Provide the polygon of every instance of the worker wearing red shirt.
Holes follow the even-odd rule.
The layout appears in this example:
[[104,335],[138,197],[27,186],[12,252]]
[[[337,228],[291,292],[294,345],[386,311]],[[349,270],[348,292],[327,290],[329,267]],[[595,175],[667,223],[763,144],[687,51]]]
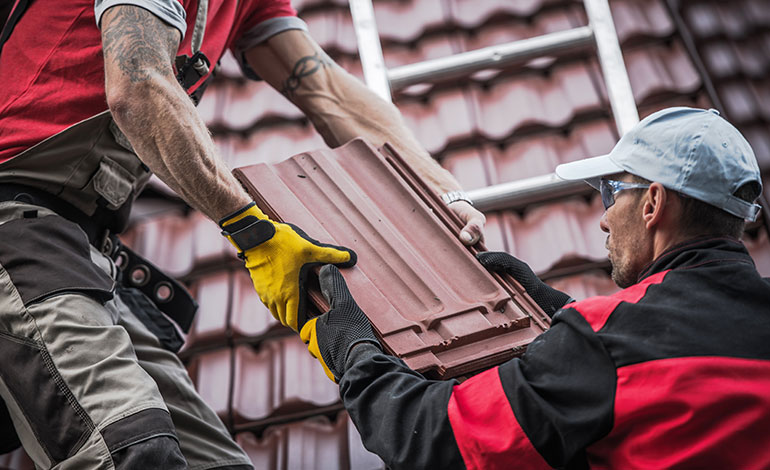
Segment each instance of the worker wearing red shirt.
[[650,115],[625,135],[609,155],[558,166],[556,174],[567,179],[584,179],[599,189],[606,210],[599,225],[606,233],[613,280],[624,289],[614,295],[575,301],[541,282],[524,263],[504,253],[481,253],[478,260],[489,269],[513,274],[552,319],[551,328],[533,341],[524,355],[463,381],[429,381],[394,357],[384,354],[365,316],[351,296],[339,271],[333,265],[322,268],[319,282],[332,310],[304,324],[300,334],[329,376],[339,381],[342,399],[367,448],[380,456],[391,469],[574,469],[769,469],[770,457],[767,435],[770,412],[770,280],[761,278],[741,241],[745,220],[754,220],[760,208],[754,202],[761,192],[760,173],[753,152],[743,136],[713,110],[670,108]]
[[[294,225],[272,222],[257,208],[220,159],[206,127],[194,107],[223,52],[231,49],[247,77],[264,79],[305,112],[329,145],[336,146],[361,135],[376,145],[391,142],[436,189],[465,222],[464,241],[473,244],[480,236],[484,217],[463,199],[458,183],[420,147],[393,106],[382,101],[334,63],[309,36],[287,0],[74,0],[15,0],[3,32],[0,55],[0,245],[0,393],[0,414],[11,417],[17,436],[38,468],[251,468],[247,457],[237,446],[213,411],[202,402],[175,353],[183,343],[169,316],[184,330],[189,328],[196,305],[182,287],[119,243],[115,235],[123,229],[132,203],[153,172],[193,207],[217,222],[244,260],[261,299],[283,324],[295,329],[305,319],[301,281],[310,266],[324,262],[348,267],[356,262],[354,251],[317,242]],[[15,436],[1,435],[0,451],[14,448]]]

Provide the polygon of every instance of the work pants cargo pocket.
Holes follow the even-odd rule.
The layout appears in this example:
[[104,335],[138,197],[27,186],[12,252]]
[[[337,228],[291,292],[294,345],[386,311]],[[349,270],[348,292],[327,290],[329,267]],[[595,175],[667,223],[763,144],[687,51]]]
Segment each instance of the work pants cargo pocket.
[[[103,304],[113,298],[115,283],[111,277],[91,262],[89,245],[86,235],[76,224],[56,215],[37,216],[35,209],[24,212],[24,217],[0,224],[0,264],[21,301],[17,312],[9,298],[2,302],[4,312],[0,316],[0,352],[4,363],[0,370],[0,377],[22,413],[29,417],[29,424],[51,462],[63,461],[77,451],[91,433],[93,425],[81,408],[74,402],[68,389],[62,386],[61,379],[45,346],[35,337],[33,329],[19,326],[30,323],[21,317],[25,308],[58,295],[72,293],[85,295]],[[8,451],[19,446],[5,403],[0,402],[0,434],[3,438],[2,451]],[[48,419],[56,416],[62,419]]]
[[0,225],[0,264],[6,271],[19,294],[25,307],[61,293],[81,293],[103,303],[111,299],[114,294],[115,282],[110,276],[91,261],[89,243],[86,235],[79,226],[59,216],[53,215],[37,217],[37,211],[32,210],[25,213],[25,218],[15,219]]

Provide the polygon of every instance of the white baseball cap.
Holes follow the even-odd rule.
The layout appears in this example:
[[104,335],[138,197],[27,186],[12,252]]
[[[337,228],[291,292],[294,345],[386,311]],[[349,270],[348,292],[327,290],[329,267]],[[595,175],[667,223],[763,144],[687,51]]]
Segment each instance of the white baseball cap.
[[762,188],[760,172],[754,153],[749,144],[739,131],[719,115],[717,110],[707,110],[682,107],[675,107],[658,111],[645,118],[623,136],[609,154],[560,165],[555,170],[559,177],[566,180],[584,180],[597,189],[600,177],[623,172],[627,172],[654,182],[659,182],[665,187],[720,208],[734,215],[754,222],[762,207],[734,196],[735,191],[746,183],[755,182]]

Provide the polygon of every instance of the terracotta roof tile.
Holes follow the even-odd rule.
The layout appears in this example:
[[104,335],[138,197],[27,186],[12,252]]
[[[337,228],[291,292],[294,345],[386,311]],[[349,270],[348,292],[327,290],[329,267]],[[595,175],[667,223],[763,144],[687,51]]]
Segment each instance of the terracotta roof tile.
[[586,65],[580,63],[554,67],[553,73],[545,77],[538,74],[530,74],[503,82],[492,84],[488,90],[472,86],[476,116],[479,116],[479,133],[492,140],[499,140],[509,136],[517,130],[527,127],[537,127],[556,128],[566,124],[579,114],[603,109],[603,101],[594,84],[591,73]]
[[261,302],[255,291],[247,270],[239,269],[234,273],[233,286],[233,295],[230,314],[230,325],[235,337],[255,338],[266,334],[271,331],[284,329]]
[[189,217],[173,213],[142,221],[132,227],[126,235],[129,244],[135,251],[155,264],[162,270],[171,275],[180,276],[189,273],[193,266],[193,232]]
[[19,448],[11,453],[0,455],[0,468],[14,470],[34,470],[34,464],[23,449]]
[[744,242],[755,263],[760,274],[764,277],[770,278],[770,242],[767,233],[760,230],[760,232],[756,238],[745,238]]
[[615,129],[604,119],[580,123],[564,130],[528,137],[517,141],[501,149],[497,146],[492,146],[490,151],[493,163],[492,184],[496,184],[552,173],[557,165],[593,156],[603,155],[611,150],[617,140]]
[[232,272],[223,271],[196,280],[192,286],[191,291],[198,302],[199,306],[191,331],[187,338],[186,347],[193,347],[208,343],[217,343],[224,345],[226,341],[227,323],[227,309],[230,302],[230,295],[233,278]]
[[206,402],[225,422],[229,422],[229,407],[230,385],[232,357],[233,351],[229,348],[200,353],[193,358],[190,369],[194,370],[195,379],[194,383],[199,394]]
[[382,41],[410,42],[425,34],[426,31],[444,26],[445,16],[443,0],[404,0],[400,1],[382,1],[374,2],[374,9],[378,32]]
[[547,282],[552,287],[568,294],[574,299],[579,301],[590,297],[610,295],[620,290],[620,289],[604,271],[590,271],[578,275],[554,279]]
[[221,124],[232,130],[242,130],[252,126],[259,121],[270,119],[298,120],[304,116],[299,109],[295,106],[280,93],[265,82],[258,82],[249,80],[242,83],[229,82],[219,87],[221,100],[220,109],[226,109],[227,113],[221,111],[215,116],[216,120],[215,124]]
[[442,166],[451,172],[464,189],[467,190],[485,187],[490,185],[489,170],[490,160],[491,156],[489,150],[485,147],[469,147],[445,152],[441,161]]
[[435,153],[441,151],[451,142],[470,138],[474,132],[475,124],[472,113],[470,93],[461,89],[455,89],[444,92],[437,92],[430,95],[425,103],[417,101],[400,103],[399,107],[409,128],[414,131],[418,139],[429,152]]
[[763,172],[766,172],[770,170],[770,125],[766,124],[757,124],[743,128],[742,131],[744,135],[750,143],[757,159],[759,165]]
[[509,241],[512,241],[512,236],[510,233],[510,224],[508,220],[514,214],[507,212],[486,213],[485,238],[485,246],[490,251],[497,251],[512,252],[512,247],[509,247]]
[[245,139],[234,136],[228,139],[229,150],[225,156],[228,166],[234,168],[259,162],[277,162],[283,160],[288,155],[310,150],[326,147],[321,137],[311,125],[299,125],[287,124],[285,125],[259,128],[253,132]]
[[326,418],[318,417],[284,425],[268,428],[260,439],[249,433],[241,433],[236,436],[236,441],[244,448],[256,468],[267,470],[298,469],[332,469],[380,470],[385,468],[381,460],[362,447],[357,432],[345,413],[340,413],[332,423]]
[[629,77],[636,101],[641,104],[649,100],[659,100],[663,97],[679,94],[687,94],[698,90],[701,85],[700,78],[685,50],[679,42],[675,42],[670,46],[658,45],[626,51],[624,57]]
[[[508,288],[491,277],[448,229],[457,230],[456,221],[448,226],[450,213],[434,196],[415,194],[395,171],[401,168],[398,157],[391,153],[387,160],[360,139],[333,151],[320,151],[298,155],[278,165],[258,165],[240,169],[236,173],[258,203],[272,214],[286,214],[312,237],[355,248],[359,256],[358,266],[344,272],[353,294],[387,345],[415,369],[440,376],[463,374],[512,354],[511,344],[527,344],[541,329],[522,310],[542,319],[533,304],[516,304],[509,300]],[[473,333],[485,341],[466,345],[464,337]],[[507,305],[503,313],[497,313],[501,302]],[[426,191],[415,181],[417,192]],[[313,301],[323,303],[318,296]]]
[[269,417],[336,403],[339,399],[339,388],[327,378],[316,360],[308,353],[306,345],[295,335],[264,342],[257,351],[245,346],[235,347],[235,376],[232,403],[235,423],[246,423]]
[[563,0],[522,0],[518,1],[492,0],[449,0],[448,2],[451,18],[459,25],[466,27],[475,27],[489,20],[494,17],[498,17],[502,15],[508,15],[518,17],[531,17],[548,5],[561,4],[568,3]]
[[668,13],[664,4],[664,0],[616,0],[610,2],[611,10],[619,39],[621,44],[625,45],[638,38],[645,37],[661,38],[671,36],[675,31],[675,26]]
[[313,10],[302,14],[301,18],[307,23],[310,34],[321,47],[328,52],[333,52],[337,51],[352,55],[357,54],[357,44],[354,30],[349,10],[342,8],[334,8],[326,10]]
[[188,218],[189,223],[192,231],[192,253],[194,265],[199,265],[214,261],[222,261],[236,258],[237,253],[233,245],[228,242],[226,238],[221,235],[221,230],[218,225],[199,212],[193,212]]
[[508,248],[513,255],[528,262],[533,270],[538,273],[546,272],[558,265],[568,264],[577,260],[606,260],[606,250],[604,246],[606,235],[599,228],[599,220],[603,213],[600,198],[595,198],[590,206],[580,200],[573,200],[538,207],[527,211],[523,219],[517,216],[512,216],[507,220],[510,225]]
[[766,34],[767,40],[767,47],[762,47],[757,44],[741,43],[733,41],[712,41],[702,44],[699,50],[713,80],[721,80],[741,75],[751,78],[760,79],[766,75],[770,65],[770,53],[766,52],[770,47],[770,34]]

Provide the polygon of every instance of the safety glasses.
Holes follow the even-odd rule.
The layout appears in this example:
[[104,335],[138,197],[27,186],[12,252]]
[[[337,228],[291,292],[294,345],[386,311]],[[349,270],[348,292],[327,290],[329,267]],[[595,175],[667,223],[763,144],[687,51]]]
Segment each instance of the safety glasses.
[[631,183],[613,180],[601,179],[599,187],[602,200],[605,210],[609,209],[615,202],[615,195],[621,191],[631,189],[646,189],[650,187],[650,184],[635,183]]

